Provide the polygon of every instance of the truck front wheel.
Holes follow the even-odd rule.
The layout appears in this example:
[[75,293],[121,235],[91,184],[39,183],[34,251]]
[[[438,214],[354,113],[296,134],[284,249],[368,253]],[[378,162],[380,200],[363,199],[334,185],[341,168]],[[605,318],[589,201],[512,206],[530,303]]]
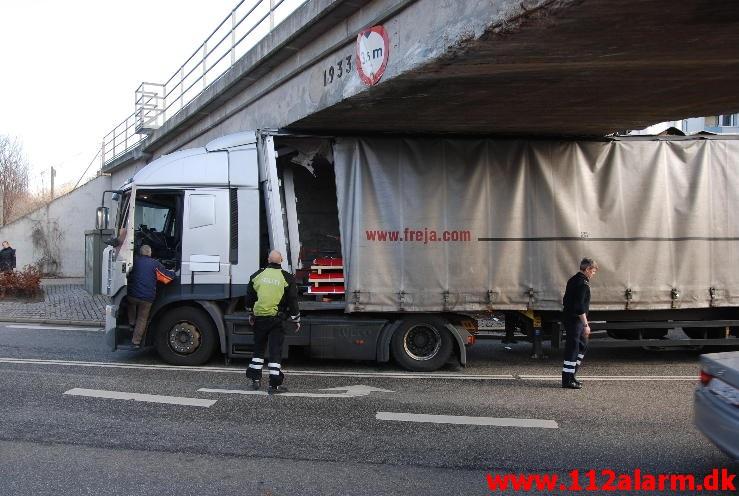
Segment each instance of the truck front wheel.
[[156,348],[158,353],[163,360],[174,365],[200,365],[205,363],[211,358],[216,347],[216,332],[214,324],[206,313],[201,310],[191,307],[180,307],[168,311],[158,322],[156,336]]
[[442,319],[431,317],[419,318],[408,318],[394,333],[391,340],[391,348],[395,361],[404,368],[413,371],[433,371],[442,367],[448,360],[453,350],[453,340]]

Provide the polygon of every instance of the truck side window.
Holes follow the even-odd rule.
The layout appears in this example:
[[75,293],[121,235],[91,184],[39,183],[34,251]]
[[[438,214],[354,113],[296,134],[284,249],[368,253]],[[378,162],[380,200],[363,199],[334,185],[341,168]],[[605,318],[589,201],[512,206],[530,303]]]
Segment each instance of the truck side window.
[[188,227],[191,229],[207,226],[215,224],[215,195],[191,195],[189,201],[189,218]]
[[179,202],[179,195],[173,192],[145,191],[141,190],[137,197],[135,209],[135,246],[137,251],[144,243],[152,248],[152,257],[161,261],[169,267],[176,267],[180,248],[180,236],[175,227]]
[[119,213],[117,220],[118,221],[117,225],[118,229],[124,228],[125,230],[128,217],[128,209],[130,201],[130,193],[126,193],[123,198],[120,204],[120,208]]

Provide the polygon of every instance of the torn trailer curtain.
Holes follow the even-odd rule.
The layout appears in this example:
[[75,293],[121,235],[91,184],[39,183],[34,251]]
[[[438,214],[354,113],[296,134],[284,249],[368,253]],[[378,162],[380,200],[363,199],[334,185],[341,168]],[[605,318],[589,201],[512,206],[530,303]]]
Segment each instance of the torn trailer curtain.
[[739,141],[726,139],[669,141],[555,141],[431,139],[343,139],[337,139],[334,151],[343,256],[345,263],[347,311],[468,311],[498,309],[560,310],[563,288],[583,257],[593,257],[601,267],[592,284],[592,310],[625,309],[629,290],[629,309],[695,308],[739,305],[739,175]]

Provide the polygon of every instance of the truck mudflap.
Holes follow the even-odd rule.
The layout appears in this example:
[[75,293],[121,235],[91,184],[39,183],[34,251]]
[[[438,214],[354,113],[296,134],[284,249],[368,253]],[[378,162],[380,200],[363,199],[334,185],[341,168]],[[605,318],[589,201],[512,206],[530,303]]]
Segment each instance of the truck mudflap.
[[208,314],[215,324],[218,334],[219,348],[222,354],[227,354],[228,349],[227,347],[226,330],[223,312],[218,305],[211,301],[203,300],[196,300]]
[[459,328],[449,323],[445,326],[450,332],[455,340],[458,346],[459,352],[459,361],[461,366],[466,366],[467,359],[466,354],[466,344],[471,342],[473,339],[473,335],[463,328]]
[[118,307],[117,305],[106,305],[105,312],[105,341],[111,351],[116,351],[117,347],[116,328],[117,323],[116,318]]

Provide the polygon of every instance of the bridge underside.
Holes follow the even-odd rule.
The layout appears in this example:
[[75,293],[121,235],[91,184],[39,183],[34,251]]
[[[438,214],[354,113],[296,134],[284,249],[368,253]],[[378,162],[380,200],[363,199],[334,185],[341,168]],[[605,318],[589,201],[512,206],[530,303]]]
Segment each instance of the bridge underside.
[[558,0],[547,3],[505,23],[490,26],[483,36],[463,41],[442,58],[398,76],[300,120],[289,126],[296,130],[344,133],[351,132],[442,132],[471,134],[566,136],[598,136],[622,130],[640,128],[661,121],[700,116],[739,112],[739,2],[707,0],[654,1],[632,0]]

